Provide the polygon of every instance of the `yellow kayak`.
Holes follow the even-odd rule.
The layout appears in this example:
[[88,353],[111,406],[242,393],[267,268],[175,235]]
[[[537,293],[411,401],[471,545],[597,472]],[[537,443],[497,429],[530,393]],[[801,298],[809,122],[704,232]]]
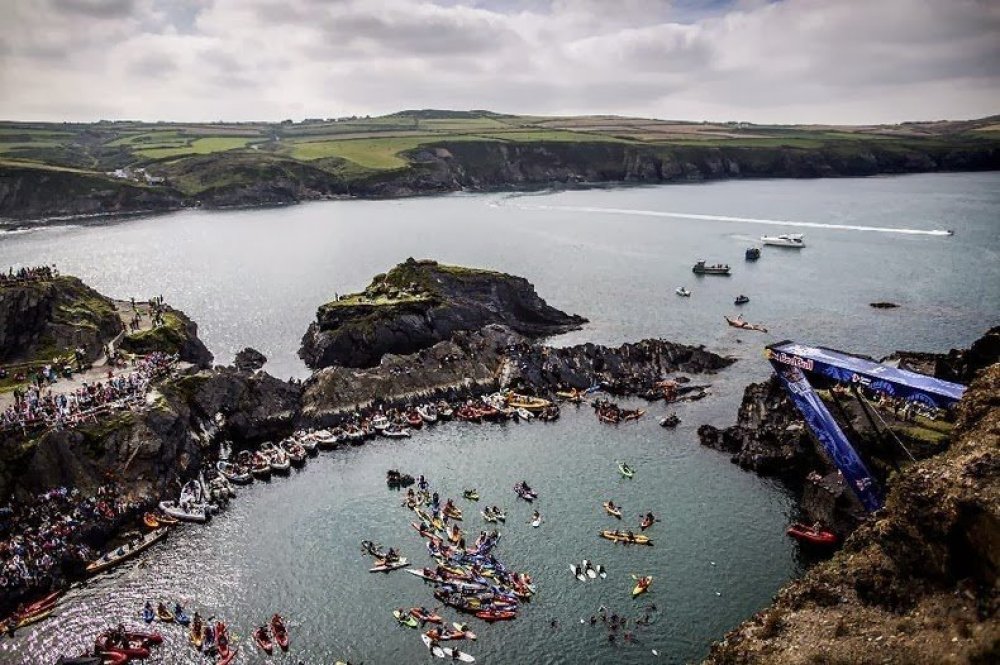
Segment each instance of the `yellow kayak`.
[[640,534],[634,534],[630,537],[627,533],[623,533],[619,531],[614,531],[606,530],[599,533],[600,536],[614,542],[622,542],[626,544],[635,544],[648,545],[652,546],[652,540],[647,536]]
[[52,608],[44,611],[30,614],[19,619],[16,625],[18,629],[35,623],[43,620],[51,616],[53,612]]
[[647,591],[653,580],[653,576],[646,576],[638,578],[637,582],[632,591],[632,596],[635,597],[641,595]]
[[200,651],[202,647],[204,639],[204,630],[203,625],[195,626],[193,624],[189,632],[189,638],[192,644]]

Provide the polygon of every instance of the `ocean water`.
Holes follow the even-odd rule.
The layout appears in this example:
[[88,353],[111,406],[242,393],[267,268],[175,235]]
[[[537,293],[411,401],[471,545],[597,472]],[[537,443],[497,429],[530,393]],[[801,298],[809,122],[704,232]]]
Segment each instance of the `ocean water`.
[[[657,426],[662,404],[637,423],[615,427],[598,424],[589,407],[569,408],[555,425],[442,425],[404,442],[377,442],[321,455],[289,479],[251,486],[209,528],[186,527],[132,563],[72,591],[54,619],[0,643],[0,662],[50,663],[58,654],[85,648],[99,628],[122,619],[133,623],[145,599],[180,600],[193,609],[222,618],[241,636],[276,610],[291,619],[292,650],[275,662],[331,663],[338,658],[374,663],[433,661],[415,632],[397,626],[390,612],[401,605],[434,604],[428,587],[405,572],[371,576],[358,544],[366,538],[397,546],[419,566],[429,561],[404,509],[383,483],[388,467],[426,475],[447,496],[475,485],[488,503],[504,505],[510,514],[497,555],[507,564],[533,573],[540,592],[513,623],[475,626],[480,640],[461,646],[485,663],[686,662],[703,657],[711,641],[757,610],[803,565],[796,548],[783,534],[795,506],[781,487],[733,467],[725,456],[699,447],[694,430],[702,423],[732,423],[744,384],[767,377],[762,345],[785,338],[879,356],[900,348],[937,351],[968,344],[1000,318],[1000,173],[823,180],[765,180],[514,195],[460,195],[393,201],[324,202],[284,208],[222,212],[191,211],[127,220],[47,227],[0,236],[0,265],[53,263],[115,298],[162,296],[197,320],[202,338],[223,364],[246,345],[269,356],[268,370],[280,377],[308,375],[295,351],[319,304],[367,285],[371,277],[410,256],[502,270],[527,277],[551,305],[589,317],[586,328],[552,340],[559,345],[590,341],[612,344],[653,336],[699,345],[739,359],[731,368],[710,377],[712,397],[676,408],[683,425],[668,433]],[[597,538],[598,530],[615,526],[600,507],[609,497],[624,506],[628,522],[649,509],[664,519],[652,529],[653,548],[627,549]],[[604,629],[579,624],[602,606],[634,618],[650,601],[658,607],[656,623],[637,632],[638,644],[610,646]],[[766,247],[758,263],[744,263],[742,252],[763,234],[803,232],[808,246],[800,251]],[[516,503],[510,486],[522,478],[541,491],[542,528],[528,527],[529,506]],[[167,642],[154,657],[165,663],[199,662],[178,629],[165,627]],[[738,311],[769,328],[769,334],[739,332],[723,322],[739,292],[752,299]],[[608,580],[579,583],[570,576],[569,564],[584,557],[607,566]],[[729,278],[693,276],[690,265],[701,258],[734,266]],[[653,590],[637,602],[629,597],[632,573],[655,575]],[[640,469],[633,481],[620,480],[614,468],[617,459],[627,459]],[[472,503],[459,500],[472,530],[484,528]],[[264,662],[244,639],[238,663]],[[873,310],[869,301],[899,302],[898,310]],[[682,284],[694,293],[684,300],[672,292]]]

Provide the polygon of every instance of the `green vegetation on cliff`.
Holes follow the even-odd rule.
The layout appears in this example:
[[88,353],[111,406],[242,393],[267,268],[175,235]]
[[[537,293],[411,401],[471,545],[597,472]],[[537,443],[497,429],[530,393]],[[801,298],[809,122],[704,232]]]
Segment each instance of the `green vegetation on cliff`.
[[168,311],[163,313],[163,325],[157,326],[147,330],[126,334],[119,343],[121,350],[139,355],[143,355],[158,351],[169,354],[180,353],[189,340],[189,336],[186,329],[186,323],[176,312]]
[[514,116],[481,111],[466,112],[423,110],[372,118],[351,118],[274,123],[174,123],[102,122],[93,124],[0,122],[0,216],[24,217],[166,209],[198,204],[219,206],[285,203],[334,195],[395,196],[470,188],[492,188],[583,181],[663,181],[728,177],[803,177],[1000,168],[1000,133],[996,119],[855,127],[753,125],[746,123],[699,123],[601,116],[557,117]]

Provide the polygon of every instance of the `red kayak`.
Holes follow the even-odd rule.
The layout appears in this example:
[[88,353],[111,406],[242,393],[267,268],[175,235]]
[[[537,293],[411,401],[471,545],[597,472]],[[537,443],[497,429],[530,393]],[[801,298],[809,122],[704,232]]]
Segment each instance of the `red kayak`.
[[162,636],[158,633],[130,632],[126,632],[125,635],[128,640],[142,642],[144,646],[157,645],[161,644],[163,640]]
[[421,608],[412,608],[410,611],[410,615],[422,622],[427,622],[439,624],[443,624],[443,618],[432,611],[425,613],[421,611]]
[[513,611],[489,610],[482,610],[475,613],[475,616],[488,622],[492,622],[506,620],[511,620],[516,617],[516,613]]
[[98,636],[95,641],[95,651],[100,652],[119,653],[123,655],[128,659],[138,659],[142,660],[150,657],[150,649],[140,641],[127,640],[127,646],[117,645],[110,644],[110,634],[106,632]]
[[62,595],[63,591],[56,591],[24,607],[19,614],[24,615],[30,615],[42,610],[50,609],[54,606],[58,597]]
[[834,533],[827,530],[818,529],[799,523],[795,523],[788,528],[787,535],[791,536],[801,541],[813,544],[827,546],[837,544],[838,538]]
[[215,625],[216,637],[216,645],[218,650],[219,658],[217,665],[229,665],[235,659],[236,653],[236,649],[231,648],[226,627],[224,623],[220,621]]
[[96,653],[101,659],[104,665],[124,665],[129,662],[130,657],[118,651],[102,651]]
[[273,643],[267,628],[262,626],[256,629],[253,634],[254,640],[261,649],[268,655],[272,654],[273,650]]
[[289,644],[288,634],[282,618],[279,614],[274,614],[271,620],[271,629],[274,635],[276,641],[282,650],[287,651]]

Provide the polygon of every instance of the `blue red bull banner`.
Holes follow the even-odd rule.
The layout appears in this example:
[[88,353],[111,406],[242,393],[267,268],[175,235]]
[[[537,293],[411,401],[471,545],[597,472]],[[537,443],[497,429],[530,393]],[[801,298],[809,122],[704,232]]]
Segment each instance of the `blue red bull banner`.
[[819,347],[811,347],[787,341],[767,347],[765,354],[809,427],[864,507],[870,511],[880,509],[885,501],[881,488],[810,383],[808,376],[813,374],[829,378],[841,383],[854,384],[882,393],[936,409],[948,408],[961,398],[965,390],[964,386],[884,365],[845,353]]

